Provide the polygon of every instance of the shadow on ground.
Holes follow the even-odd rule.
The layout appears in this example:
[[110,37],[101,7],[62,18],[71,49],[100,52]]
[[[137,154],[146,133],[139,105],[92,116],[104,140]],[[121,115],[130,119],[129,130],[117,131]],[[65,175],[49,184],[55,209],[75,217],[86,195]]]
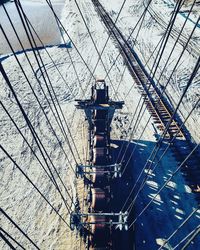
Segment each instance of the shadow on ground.
[[[182,158],[178,159],[177,154],[175,156],[172,150],[168,150],[167,154],[153,172],[149,172],[147,182],[139,193],[129,217],[129,224],[137,217],[134,227],[130,228],[129,232],[121,232],[114,230],[113,235],[115,245],[114,249],[129,250],[129,249],[148,250],[158,249],[162,243],[164,239],[167,239],[198,205],[197,202],[199,195],[191,192],[191,188],[187,185],[196,185],[196,178],[193,184],[190,171],[186,171],[184,166],[180,172],[179,170],[176,174],[141,216],[138,216],[142,210],[149,202],[177,168],[182,160]],[[114,197],[112,203],[113,213],[121,210],[127,198],[147,160],[151,152],[155,145],[155,142],[145,141],[137,141],[137,148],[135,142],[131,143],[124,158],[124,166],[129,158],[134,149],[134,153],[122,177],[118,179],[113,180]],[[164,249],[172,249],[169,247],[174,247],[193,230],[199,225],[200,213],[196,213],[175,235]],[[112,141],[114,146],[112,149],[113,163],[117,158],[119,163],[123,154],[118,158],[121,146],[123,146],[123,153],[127,145],[127,141]],[[126,210],[134,198],[148,171],[144,171],[134,190],[134,191],[125,208]],[[198,236],[188,248],[192,250],[200,249],[200,237]],[[152,169],[166,148],[167,144],[165,142],[150,169]],[[180,148],[184,146],[184,142],[178,141]],[[184,243],[175,249],[181,249]]]

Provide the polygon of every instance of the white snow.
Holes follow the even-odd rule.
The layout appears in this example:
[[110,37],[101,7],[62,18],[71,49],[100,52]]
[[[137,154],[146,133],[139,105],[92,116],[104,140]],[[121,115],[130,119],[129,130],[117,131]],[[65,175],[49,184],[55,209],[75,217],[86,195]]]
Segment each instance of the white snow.
[[[42,249],[79,249],[80,243],[76,235],[71,233],[63,223],[33,189],[12,163],[0,152],[0,182],[1,186],[0,195],[3,209],[15,220]],[[197,205],[194,197],[180,172],[179,172],[156,198],[150,207],[135,224],[135,236],[137,249],[157,249],[162,242],[172,233]],[[69,51],[78,73],[81,87],[74,71],[68,53],[65,48],[52,47],[47,49],[72,90],[72,94],[52,64],[45,51],[41,49],[41,54],[43,58],[65,116],[68,122],[79,152],[84,151],[82,133],[84,118],[83,112],[75,111],[73,99],[82,97],[81,88],[85,88],[87,84],[91,85],[94,80],[73,46]],[[75,194],[74,183],[74,176],[56,140],[48,126],[45,118],[13,56],[3,60],[3,65],[16,92],[29,117],[69,190],[71,194]],[[36,184],[67,221],[69,219],[63,202],[23,140],[4,111],[0,108],[1,143],[17,162]],[[62,21],[84,59],[92,71],[98,59],[98,55],[91,41],[74,1],[66,0],[62,13]],[[125,100],[126,105],[122,111],[116,114],[121,117],[128,115],[129,123],[140,98],[136,86],[132,87],[133,81],[127,69],[118,91],[118,96],[116,96],[112,86],[117,87],[124,68],[124,63],[121,55],[110,73],[111,82],[106,78],[113,99]],[[42,40],[47,44],[55,44],[60,43],[60,39],[55,22],[50,11],[44,1],[23,1],[23,5],[33,24],[37,28]],[[179,165],[170,150],[153,173],[150,170],[148,182],[138,198],[135,207],[135,214],[139,213]],[[163,32],[163,28],[148,14],[140,33],[135,49],[143,62],[147,61]],[[193,54],[187,51],[184,56],[167,90],[167,94],[173,97],[172,104],[177,103],[197,59]],[[101,52],[108,35],[93,6],[92,2],[88,0],[77,0],[80,6],[99,51]],[[27,139],[41,160],[42,158],[17,106],[13,97],[5,83],[2,76],[0,76],[0,97]],[[155,133],[151,121],[142,137],[138,143],[138,147],[134,155],[133,174],[136,180],[139,174],[156,142]],[[72,163],[75,167],[74,162],[66,141],[59,128],[24,55],[20,53],[18,57],[36,92]],[[126,37],[130,34],[132,28],[140,16],[144,8],[141,0],[126,3],[117,23]],[[190,91],[181,108],[180,116],[186,116],[199,94],[199,74],[195,79]],[[152,5],[152,9],[167,23],[171,13],[171,8],[162,0],[155,0]],[[108,70],[119,52],[111,40],[110,40],[102,57],[105,66]],[[172,247],[196,227],[199,217],[195,214],[173,241]],[[27,240],[1,215],[3,227],[11,233],[28,249],[32,249]],[[195,139],[199,141],[199,108],[188,122],[187,126]],[[116,17],[123,1],[119,0],[112,1],[100,0],[112,17]],[[164,74],[162,84],[166,81],[182,49],[179,43]],[[8,33],[16,50],[20,49],[13,33],[5,17],[0,21]],[[133,139],[136,143],[150,115],[146,111]],[[12,15],[24,44],[29,48],[24,32],[20,26],[17,14]],[[28,52],[36,73],[46,92],[48,94],[32,52]],[[121,136],[118,122],[113,122],[112,138],[117,139]],[[101,62],[100,62],[94,74],[98,78],[104,78],[106,74]],[[199,52],[199,30],[196,31],[192,46]],[[0,52],[5,54],[9,51],[0,35]],[[64,1],[54,1],[54,8],[60,13]],[[170,41],[163,58],[166,58],[173,45],[173,37]],[[180,15],[177,20],[177,29],[180,29],[184,18]],[[187,36],[191,31],[192,25],[191,22],[183,32]],[[14,8],[13,3],[8,3],[8,9],[11,13]],[[8,249],[4,243],[0,240],[0,249]],[[59,184],[67,200],[68,199],[63,187]],[[131,133],[126,130],[122,138]],[[150,59],[149,67],[150,69],[154,58]],[[129,124],[124,124],[123,129],[127,129]],[[86,95],[90,94],[89,88]],[[193,15],[194,21],[197,16]],[[0,13],[2,17],[2,7]],[[81,154],[82,161],[84,156]]]

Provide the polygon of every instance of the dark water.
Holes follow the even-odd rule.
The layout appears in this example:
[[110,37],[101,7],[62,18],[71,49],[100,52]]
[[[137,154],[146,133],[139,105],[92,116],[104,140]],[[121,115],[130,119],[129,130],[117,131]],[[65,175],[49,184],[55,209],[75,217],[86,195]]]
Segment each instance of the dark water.
[[1,5],[7,2],[10,2],[10,0],[0,0],[0,5]]

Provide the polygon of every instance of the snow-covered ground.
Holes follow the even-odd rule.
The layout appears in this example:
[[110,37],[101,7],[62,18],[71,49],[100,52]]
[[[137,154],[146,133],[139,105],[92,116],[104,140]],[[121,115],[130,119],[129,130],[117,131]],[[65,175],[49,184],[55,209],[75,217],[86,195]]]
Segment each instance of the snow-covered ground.
[[[158,0],[160,1],[153,1],[150,6],[149,11],[146,15],[140,32],[137,38],[137,42],[135,45],[135,49],[140,56],[140,58],[145,64],[149,59],[148,68],[150,72],[157,52],[152,55],[154,49],[164,33],[172,13],[174,4],[169,4],[174,2],[172,1]],[[175,107],[181,95],[188,80],[188,76],[192,71],[200,54],[200,29],[199,24],[192,37],[190,44],[191,48],[189,51],[185,51],[168,85],[166,92],[169,97],[170,95],[170,101]],[[126,3],[117,23],[123,33],[128,38],[134,26],[139,19],[144,10],[144,6],[147,6],[148,1],[136,1],[134,5]],[[199,97],[199,90],[200,72],[198,72],[191,86],[183,103],[180,107],[180,115],[185,118],[192,108]],[[176,63],[178,57],[181,53],[183,49],[182,45],[178,43],[159,82],[163,87]],[[186,39],[188,38],[199,16],[200,8],[195,6],[189,20],[186,24],[182,33]],[[199,119],[199,109],[197,109],[190,118],[187,124],[190,131],[197,141],[200,141],[198,130]],[[114,5],[109,1],[105,1],[104,5],[115,21],[120,8],[121,1],[120,0]],[[174,44],[176,36],[175,34],[174,38],[170,37],[160,64],[163,66]],[[177,15],[175,26],[176,31],[180,31],[182,25],[185,19],[181,13]],[[156,79],[159,79],[162,67],[160,66],[156,74]],[[130,40],[133,42],[138,30],[139,24]],[[190,52],[193,47],[194,53]],[[190,9],[191,5],[186,8]],[[186,6],[182,9],[185,10]]]
[[[28,234],[42,249],[79,249],[79,242],[75,234],[71,234],[66,226],[54,213],[8,159],[0,152],[0,162],[1,206]],[[177,174],[143,216],[136,222],[135,229],[136,249],[158,249],[160,244],[173,232],[197,205],[191,190],[186,184],[181,173]],[[63,81],[44,50],[41,51],[47,70],[79,151],[83,161],[81,137],[82,126],[84,119],[84,114],[79,111],[74,111],[74,99],[82,98],[82,89],[94,81],[73,45],[69,52],[78,74],[78,80],[66,49],[55,47],[47,49],[56,63],[70,88]],[[65,157],[48,125],[47,121],[13,56],[3,61],[3,65],[18,96],[32,123],[69,190],[71,194],[75,194],[74,183],[74,176]],[[32,179],[65,219],[69,219],[63,202],[37,161],[2,108],[0,106],[0,129],[1,143],[28,175]],[[62,15],[62,22],[91,70],[93,70],[98,58],[97,54],[85,27],[74,1],[66,0]],[[132,89],[133,81],[127,69],[119,87],[118,96],[115,95],[114,90],[118,84],[124,68],[123,60],[121,56],[109,74],[111,82],[107,79],[111,96],[117,99],[125,100],[126,105],[122,111],[116,114],[123,118],[127,115],[130,122],[140,97],[135,85]],[[141,193],[136,203],[135,214],[139,213],[177,167],[178,163],[170,150],[150,178],[147,184]],[[146,18],[135,48],[142,60],[147,60],[160,37],[163,33],[163,28],[152,19],[149,13]],[[88,0],[77,0],[96,43],[98,50],[101,52],[108,35],[93,6],[92,2]],[[0,99],[9,111],[40,159],[42,159],[38,149],[9,89],[0,75]],[[41,103],[73,165],[75,165],[66,141],[59,128],[35,77],[28,64],[24,54],[20,54],[18,57]],[[133,175],[137,178],[156,141],[155,134],[160,132],[155,130],[151,120],[140,141],[133,160]],[[168,94],[173,96],[175,104],[178,99],[197,59],[186,51],[174,78],[175,84],[168,87]],[[143,1],[127,2],[120,16],[118,24],[123,33],[127,37],[144,9]],[[51,36],[46,42],[47,32],[46,26],[36,24],[35,14],[43,16],[46,23],[51,14],[47,7],[38,8],[45,5],[38,0],[36,4],[23,1],[24,8],[36,8],[37,12],[31,13],[33,22],[39,30],[42,40],[47,43],[57,43],[60,39],[58,35],[55,41],[51,40],[55,29],[51,26]],[[119,52],[111,40],[110,40],[102,57],[103,63],[108,71]],[[172,240],[172,247],[176,244],[199,224],[199,212],[188,223]],[[196,78],[190,92],[181,109],[184,117],[195,101],[198,94],[198,78]],[[26,239],[1,215],[0,218],[4,229],[8,231],[28,249],[33,249]],[[167,23],[171,12],[170,7],[162,0],[153,1],[152,9],[158,12]],[[115,19],[123,1],[119,0],[112,1],[102,0],[100,1]],[[190,130],[195,138],[198,139],[199,129],[198,109],[190,122]],[[27,53],[34,66],[34,70],[48,97],[48,92],[32,52]],[[167,77],[172,69],[174,61],[183,48],[179,44],[162,79]],[[136,142],[150,115],[146,111],[134,138]],[[106,74],[101,61],[94,74],[96,78],[104,78]],[[113,124],[113,138],[119,138],[121,134],[116,120]],[[199,49],[198,40],[200,36],[198,30],[194,40],[195,48]],[[164,59],[174,43],[171,37]],[[191,31],[192,25],[190,23],[184,31],[187,36]],[[196,241],[190,249],[197,249],[200,245],[199,241]],[[4,243],[0,240],[0,249],[8,249]],[[65,198],[69,201],[63,187],[59,181],[59,185],[63,191]],[[183,16],[179,15],[177,25],[181,24]],[[26,45],[24,34],[19,33]],[[11,30],[12,41],[17,44]],[[2,23],[3,28],[7,23]],[[127,123],[124,128],[128,128]],[[193,102],[189,101],[193,98]]]

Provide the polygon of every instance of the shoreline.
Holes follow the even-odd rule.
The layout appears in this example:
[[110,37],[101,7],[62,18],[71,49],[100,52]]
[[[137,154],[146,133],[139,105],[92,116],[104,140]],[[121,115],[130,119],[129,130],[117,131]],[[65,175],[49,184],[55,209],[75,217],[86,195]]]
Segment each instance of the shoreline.
[[[62,43],[54,45],[46,45],[45,47],[41,46],[35,47],[34,50],[43,50],[45,48],[51,48],[53,47],[62,48],[66,47],[64,48],[72,48],[71,45],[70,41],[69,43],[65,44]],[[13,56],[13,53],[8,53],[10,54],[0,55],[0,62],[2,62],[7,59]],[[18,50],[20,51],[16,51],[16,55],[22,54],[25,52],[22,50]],[[33,51],[31,50],[33,49],[29,48],[24,51],[27,52]]]

